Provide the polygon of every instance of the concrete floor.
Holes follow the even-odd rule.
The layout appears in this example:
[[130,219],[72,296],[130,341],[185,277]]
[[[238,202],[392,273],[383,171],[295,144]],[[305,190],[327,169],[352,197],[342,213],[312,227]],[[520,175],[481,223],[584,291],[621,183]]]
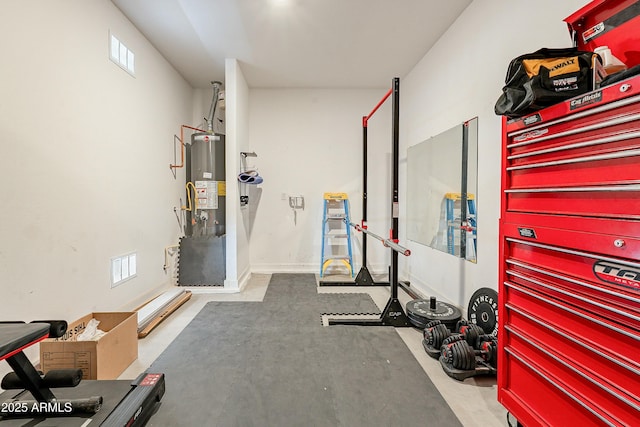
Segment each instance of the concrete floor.
[[[442,369],[438,361],[428,356],[422,346],[422,333],[415,328],[397,328],[397,332],[441,394],[458,417],[461,423],[466,426],[490,427],[495,426],[506,426],[506,411],[497,401],[496,395],[497,391],[496,380],[492,377],[474,377],[461,382],[448,377]],[[192,288],[193,294],[191,299],[165,320],[145,338],[139,340],[139,358],[119,377],[123,379],[132,379],[149,367],[152,363],[188,324],[208,301],[262,301],[270,279],[270,275],[254,274],[242,293],[231,294]],[[382,310],[389,298],[389,287],[328,287],[318,287],[318,293],[345,293],[360,292],[369,293],[378,307]],[[349,277],[333,275],[323,280],[350,281]],[[399,289],[399,298],[404,306],[411,298]]]

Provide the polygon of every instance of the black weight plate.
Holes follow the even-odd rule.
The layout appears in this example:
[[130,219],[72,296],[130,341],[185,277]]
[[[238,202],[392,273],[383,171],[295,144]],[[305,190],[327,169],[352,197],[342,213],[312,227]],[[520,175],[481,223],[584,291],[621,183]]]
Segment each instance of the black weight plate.
[[[410,321],[416,328],[424,330],[427,327],[428,323],[425,323],[425,319],[422,317],[414,316],[408,313],[407,312],[407,316]],[[455,327],[457,322],[455,321],[451,321],[449,322],[445,321],[440,323],[444,325],[448,328],[451,333],[456,331]]]
[[425,324],[433,320],[439,320],[443,323],[449,324],[451,323],[455,324],[461,317],[461,311],[456,307],[450,304],[440,301],[436,301],[435,309],[430,309],[430,300],[426,299],[417,299],[408,302],[406,305],[406,309],[408,316],[418,319],[422,319]]
[[426,328],[428,321],[421,317],[415,316],[411,313],[407,313],[407,317],[414,326],[419,329],[423,330]]
[[494,289],[488,288],[480,288],[474,292],[469,302],[468,309],[468,318],[470,323],[474,323],[482,328],[486,334],[497,336],[498,324],[498,294]]
[[411,315],[407,315],[407,317],[412,325],[417,328],[421,330],[424,330],[426,327],[426,323],[422,320],[424,319],[416,318],[412,317]]

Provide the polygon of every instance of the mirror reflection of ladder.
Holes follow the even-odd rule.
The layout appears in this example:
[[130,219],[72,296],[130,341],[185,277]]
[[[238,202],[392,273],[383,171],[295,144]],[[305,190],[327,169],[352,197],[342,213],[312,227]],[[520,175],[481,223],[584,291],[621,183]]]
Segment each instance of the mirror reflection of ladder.
[[[448,253],[456,255],[456,230],[460,230],[462,226],[461,222],[460,205],[462,198],[460,193],[445,193],[446,209],[447,241],[447,249]],[[468,253],[466,258],[475,259],[477,246],[476,240],[476,217],[475,200],[474,195],[467,193],[467,214],[465,231],[467,236],[467,242],[471,239],[472,243],[473,253]],[[467,249],[471,246],[467,243]]]
[[[341,261],[347,268],[352,278],[354,274],[353,267],[349,207],[349,201],[346,193],[324,193],[324,208],[322,230],[322,244],[320,270],[320,277],[323,277],[326,269],[335,261]],[[344,250],[340,251],[340,248],[346,246],[346,254]]]

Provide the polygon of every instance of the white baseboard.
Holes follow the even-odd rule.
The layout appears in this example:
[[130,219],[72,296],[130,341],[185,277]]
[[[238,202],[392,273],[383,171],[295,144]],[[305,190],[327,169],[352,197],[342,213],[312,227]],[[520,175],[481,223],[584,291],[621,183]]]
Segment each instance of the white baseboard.
[[302,264],[297,263],[293,264],[251,264],[251,272],[254,273],[264,274],[285,273],[319,273],[319,266],[314,264]]
[[237,283],[239,291],[240,292],[246,287],[249,282],[251,278],[251,271],[249,267],[247,267],[241,274]]
[[[319,264],[311,264],[313,263],[305,264],[296,263],[294,264],[251,264],[251,273],[267,274],[284,273],[303,273],[320,274],[320,268]],[[388,273],[388,266],[377,265],[375,266],[369,266],[369,272],[373,275],[383,275]],[[354,274],[357,275],[361,267],[356,264]],[[342,270],[347,271],[346,268],[339,268]]]

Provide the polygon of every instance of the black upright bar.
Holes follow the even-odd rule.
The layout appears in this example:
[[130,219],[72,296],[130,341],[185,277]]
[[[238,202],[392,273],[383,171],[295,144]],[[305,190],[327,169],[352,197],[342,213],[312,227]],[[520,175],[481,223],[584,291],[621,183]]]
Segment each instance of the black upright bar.
[[[368,178],[367,171],[368,161],[368,147],[367,134],[368,130],[367,123],[367,118],[365,115],[363,118],[363,186],[362,209],[362,221],[361,226],[365,227],[367,219],[367,184]],[[362,244],[363,266],[367,266],[367,243],[367,235],[363,233]]]
[[[399,79],[394,77],[393,81],[392,118],[393,122],[392,135],[392,162],[393,170],[392,174],[391,215],[392,221],[391,240],[397,243],[398,239],[398,229],[399,205],[398,200],[399,178],[399,85]],[[392,259],[390,275],[390,280],[392,293],[391,297],[397,300],[398,294],[398,252],[392,251],[391,255]]]

